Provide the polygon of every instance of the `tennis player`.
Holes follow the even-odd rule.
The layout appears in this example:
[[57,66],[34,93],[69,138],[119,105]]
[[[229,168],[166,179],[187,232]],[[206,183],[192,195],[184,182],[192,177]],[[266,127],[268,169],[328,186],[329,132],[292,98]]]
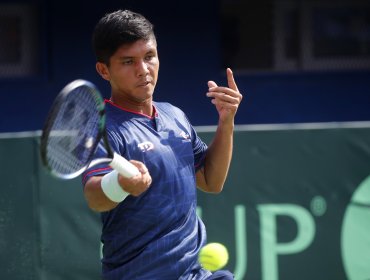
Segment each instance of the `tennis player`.
[[[114,280],[121,279],[170,279],[233,279],[233,275],[228,271],[220,271],[213,273],[202,268],[198,261],[198,253],[206,241],[206,233],[204,225],[196,214],[197,199],[196,192],[197,185],[204,192],[217,193],[222,191],[232,157],[234,118],[242,98],[230,69],[226,69],[228,87],[219,86],[213,81],[208,82],[209,89],[206,95],[210,98],[219,115],[218,126],[212,143],[208,146],[199,138],[186,116],[180,109],[168,103],[153,101],[153,95],[158,78],[159,64],[156,38],[153,30],[153,26],[143,15],[127,10],[118,10],[104,16],[96,25],[93,35],[93,45],[97,60],[96,69],[102,78],[109,82],[111,87],[111,99],[106,101],[107,131],[110,143],[115,151],[131,161],[139,169],[140,174],[130,178],[126,178],[118,174],[107,165],[102,165],[88,169],[83,175],[84,193],[90,208],[101,213],[102,221],[102,233],[101,238],[103,245],[102,274],[104,279]],[[95,158],[104,157],[105,149],[99,146],[96,152]]]

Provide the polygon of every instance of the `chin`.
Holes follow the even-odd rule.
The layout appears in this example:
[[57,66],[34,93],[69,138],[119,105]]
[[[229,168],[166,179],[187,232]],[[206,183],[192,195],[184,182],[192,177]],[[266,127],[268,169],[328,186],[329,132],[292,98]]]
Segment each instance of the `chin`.
[[149,93],[141,94],[137,95],[138,99],[143,102],[146,101],[151,100],[153,95],[153,92],[151,92]]

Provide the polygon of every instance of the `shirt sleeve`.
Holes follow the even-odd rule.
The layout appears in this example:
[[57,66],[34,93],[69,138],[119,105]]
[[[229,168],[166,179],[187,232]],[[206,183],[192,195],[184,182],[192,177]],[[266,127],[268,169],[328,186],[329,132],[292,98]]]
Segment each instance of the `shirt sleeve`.
[[[101,176],[106,174],[112,171],[112,168],[107,164],[109,163],[103,163],[92,166],[92,167],[87,169],[82,175],[82,183],[84,187],[86,183],[91,177],[96,176]],[[92,160],[100,158],[104,158],[107,157],[107,153],[102,141],[99,144],[92,159]]]
[[195,136],[195,137],[193,141],[194,161],[194,165],[196,173],[204,164],[206,153],[208,147],[199,137],[196,133],[193,127],[192,129]]
[[208,148],[207,144],[203,142],[199,136],[197,134],[194,128],[191,124],[188,118],[184,112],[180,110],[186,121],[188,125],[191,135],[192,143],[194,158],[194,164],[195,172],[196,172],[204,166],[204,164],[206,153]]
[[207,144],[205,144],[197,134],[194,128],[189,123],[191,131],[192,138],[192,142],[194,157],[194,164],[195,172],[196,172],[201,168],[203,167],[207,150],[208,148]]

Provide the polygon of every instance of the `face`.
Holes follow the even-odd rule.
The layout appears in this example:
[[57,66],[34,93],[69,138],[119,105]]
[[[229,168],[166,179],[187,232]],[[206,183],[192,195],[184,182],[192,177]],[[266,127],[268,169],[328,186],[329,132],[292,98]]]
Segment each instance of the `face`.
[[117,101],[130,102],[134,104],[145,102],[149,100],[151,101],[155,86],[157,81],[159,68],[159,61],[157,51],[157,47],[155,39],[151,39],[147,41],[140,40],[128,45],[122,45],[114,54],[110,59],[110,66],[97,62],[97,69],[101,76],[110,82],[112,89],[112,98]]

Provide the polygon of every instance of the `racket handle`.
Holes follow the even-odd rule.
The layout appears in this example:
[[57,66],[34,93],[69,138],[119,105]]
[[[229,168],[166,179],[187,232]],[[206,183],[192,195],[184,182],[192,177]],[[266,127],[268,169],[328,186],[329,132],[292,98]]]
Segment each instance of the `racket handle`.
[[110,164],[108,164],[120,174],[125,177],[130,178],[135,176],[139,174],[140,173],[137,167],[135,166],[127,160],[118,154],[116,153],[114,153],[113,158]]

